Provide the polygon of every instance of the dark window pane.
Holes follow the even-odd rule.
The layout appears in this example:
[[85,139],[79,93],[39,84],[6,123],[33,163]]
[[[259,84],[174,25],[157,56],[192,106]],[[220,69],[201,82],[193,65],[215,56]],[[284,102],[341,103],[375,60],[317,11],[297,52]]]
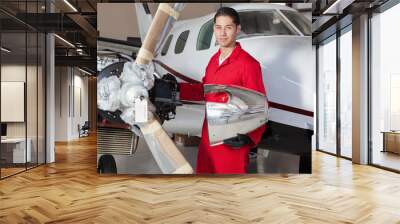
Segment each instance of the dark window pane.
[[187,38],[188,40],[189,30],[187,30],[180,34],[176,43],[175,49],[175,53],[177,54],[182,53],[186,44]]
[[172,40],[173,36],[171,35],[170,35],[164,45],[162,49],[161,54],[163,56],[167,54],[168,50]]
[[213,19],[209,21],[202,26],[199,32],[199,35],[197,40],[196,49],[198,50],[202,50],[209,49],[213,33]]

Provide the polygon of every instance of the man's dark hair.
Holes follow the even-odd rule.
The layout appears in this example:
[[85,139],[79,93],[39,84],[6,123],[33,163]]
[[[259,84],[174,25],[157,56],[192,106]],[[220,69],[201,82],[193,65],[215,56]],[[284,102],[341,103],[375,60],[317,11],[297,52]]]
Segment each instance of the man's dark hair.
[[240,18],[238,13],[235,9],[228,7],[223,7],[219,8],[214,17],[214,23],[216,22],[216,18],[220,16],[227,16],[231,17],[233,21],[236,25],[240,25]]

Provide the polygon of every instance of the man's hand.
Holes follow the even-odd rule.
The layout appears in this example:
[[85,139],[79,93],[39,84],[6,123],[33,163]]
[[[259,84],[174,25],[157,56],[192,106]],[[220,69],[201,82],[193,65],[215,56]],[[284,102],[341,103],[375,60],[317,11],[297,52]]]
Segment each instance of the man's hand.
[[239,148],[245,145],[251,144],[252,142],[251,138],[247,135],[243,134],[237,134],[237,136],[232,138],[227,139],[223,141],[224,144],[230,146],[234,148]]

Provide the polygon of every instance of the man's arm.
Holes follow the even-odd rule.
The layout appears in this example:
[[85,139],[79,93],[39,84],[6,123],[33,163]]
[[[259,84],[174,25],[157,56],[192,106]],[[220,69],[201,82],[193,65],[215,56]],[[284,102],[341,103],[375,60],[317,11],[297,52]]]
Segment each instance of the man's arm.
[[[250,62],[252,63],[247,63],[242,74],[242,81],[243,87],[251,89],[261,93],[266,96],[266,91],[263,82],[261,68],[259,63],[257,62]],[[250,138],[251,140],[250,147],[254,147],[257,146],[261,139],[262,135],[266,128],[266,127],[267,126],[263,125],[262,126],[247,134]]]
[[180,99],[180,100],[193,101],[204,101],[204,94],[203,87],[203,83],[179,83]]
[[[180,99],[180,100],[193,101],[205,101],[204,91],[203,84],[204,86],[205,74],[200,82],[196,83],[179,83]],[[209,63],[206,68],[206,75],[209,65]]]

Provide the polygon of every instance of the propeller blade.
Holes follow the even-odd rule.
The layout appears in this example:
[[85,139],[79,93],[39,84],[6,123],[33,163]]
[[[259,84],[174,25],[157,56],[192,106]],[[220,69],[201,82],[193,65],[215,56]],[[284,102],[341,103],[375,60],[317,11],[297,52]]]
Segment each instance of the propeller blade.
[[204,94],[212,94],[217,97],[217,99],[214,98],[212,102],[206,101],[206,113],[208,125],[208,130],[210,145],[215,145],[222,144],[223,140],[237,136],[237,134],[246,134],[261,126],[268,121],[268,102],[266,97],[262,94],[246,88],[237,86],[213,85],[204,85]]

